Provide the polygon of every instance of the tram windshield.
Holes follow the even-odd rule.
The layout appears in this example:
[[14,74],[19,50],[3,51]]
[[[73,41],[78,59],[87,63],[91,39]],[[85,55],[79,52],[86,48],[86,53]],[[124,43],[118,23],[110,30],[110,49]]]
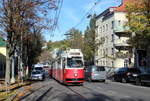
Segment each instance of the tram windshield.
[[74,58],[67,58],[67,67],[70,68],[79,68],[83,67],[83,62],[81,58],[77,58],[73,57]]

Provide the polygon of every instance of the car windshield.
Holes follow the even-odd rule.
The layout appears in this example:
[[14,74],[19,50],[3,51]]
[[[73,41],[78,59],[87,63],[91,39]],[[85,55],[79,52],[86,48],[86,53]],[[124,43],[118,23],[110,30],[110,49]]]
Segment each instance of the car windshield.
[[93,66],[95,71],[105,71],[105,68],[101,66]]
[[139,68],[142,73],[150,73],[150,68]]
[[148,68],[147,71],[147,73],[150,73],[150,68]]
[[36,67],[35,70],[40,70],[40,71],[44,69],[41,67]]
[[124,68],[120,68],[116,70],[117,73],[124,72],[125,72],[129,69],[125,67]]
[[31,73],[33,74],[40,74],[42,72],[38,71],[34,71],[34,72]]
[[78,68],[83,67],[83,62],[81,58],[68,58],[67,61],[67,67],[70,68],[75,68],[73,67]]
[[135,68],[131,68],[130,67],[129,72],[135,73],[139,73],[141,71],[139,69]]

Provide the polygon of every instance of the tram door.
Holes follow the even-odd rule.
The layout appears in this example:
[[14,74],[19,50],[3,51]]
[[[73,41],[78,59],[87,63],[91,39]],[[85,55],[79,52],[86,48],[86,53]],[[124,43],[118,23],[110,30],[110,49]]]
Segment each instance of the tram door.
[[59,73],[59,77],[61,83],[63,80],[63,58],[61,58],[60,60],[60,64]]
[[66,63],[66,59],[64,57],[62,60],[62,81],[64,81],[65,77],[64,79],[65,76],[65,72],[64,74]]

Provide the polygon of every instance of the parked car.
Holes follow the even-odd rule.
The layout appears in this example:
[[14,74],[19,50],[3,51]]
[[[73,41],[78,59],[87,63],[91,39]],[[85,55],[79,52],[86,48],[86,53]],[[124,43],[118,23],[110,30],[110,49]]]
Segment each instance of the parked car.
[[115,69],[115,70],[111,78],[112,78],[113,81],[121,82],[125,82],[123,83],[128,82],[129,82],[128,76],[127,75],[129,71],[129,68],[125,67],[121,67],[123,68],[119,68]]
[[137,68],[129,68],[126,76],[127,76],[129,82],[135,82],[136,76],[136,75],[140,73],[140,70]]
[[45,71],[43,67],[34,67],[33,71],[41,71],[44,75],[45,73]]
[[146,68],[143,67],[139,68],[134,68],[134,70],[129,70],[132,71],[128,73],[128,77],[130,81],[134,81],[137,85],[141,85],[146,84],[144,83],[150,84],[150,68]]
[[106,78],[106,74],[105,67],[103,66],[97,66],[93,65],[91,66],[87,66],[85,73],[85,79],[89,81],[96,80],[102,81],[105,82]]
[[40,71],[33,71],[31,74],[31,80],[44,80],[44,74]]

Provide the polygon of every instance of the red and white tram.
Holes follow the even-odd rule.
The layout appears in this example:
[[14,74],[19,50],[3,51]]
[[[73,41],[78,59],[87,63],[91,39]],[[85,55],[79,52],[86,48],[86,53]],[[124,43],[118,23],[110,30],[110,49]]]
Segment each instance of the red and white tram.
[[62,83],[67,84],[83,84],[84,80],[84,66],[83,55],[80,49],[69,49],[69,50],[58,52],[56,57],[51,67],[50,72],[51,72],[50,75],[57,80]]

